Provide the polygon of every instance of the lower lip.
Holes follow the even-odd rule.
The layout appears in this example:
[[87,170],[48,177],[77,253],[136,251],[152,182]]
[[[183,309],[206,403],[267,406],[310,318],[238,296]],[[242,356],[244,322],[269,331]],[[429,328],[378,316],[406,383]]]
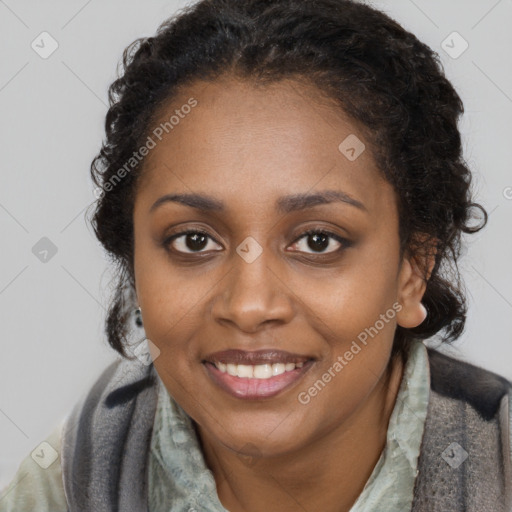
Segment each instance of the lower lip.
[[311,360],[304,363],[303,367],[295,369],[267,379],[245,378],[230,375],[226,372],[221,372],[214,364],[207,362],[203,363],[206,369],[208,374],[215,384],[234,397],[239,398],[252,400],[272,397],[291,387],[307,372],[315,361]]

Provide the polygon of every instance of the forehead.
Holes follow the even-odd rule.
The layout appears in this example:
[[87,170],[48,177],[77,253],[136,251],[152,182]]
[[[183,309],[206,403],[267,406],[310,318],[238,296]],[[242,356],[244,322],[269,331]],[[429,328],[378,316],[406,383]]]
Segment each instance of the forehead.
[[[392,200],[394,196],[391,186],[384,180],[378,170],[362,126],[344,114],[340,107],[313,86],[291,80],[285,80],[265,86],[230,78],[212,82],[196,82],[186,87],[160,109],[148,132],[155,142],[144,162],[143,179],[140,183],[137,200],[147,202],[173,190],[201,192],[239,202],[264,203],[282,195],[307,192],[316,189],[337,188],[378,208],[379,202]],[[154,129],[167,125],[159,141],[153,134]],[[182,108],[192,100],[197,102],[193,108]],[[354,152],[345,153],[353,147],[359,156],[353,160]]]

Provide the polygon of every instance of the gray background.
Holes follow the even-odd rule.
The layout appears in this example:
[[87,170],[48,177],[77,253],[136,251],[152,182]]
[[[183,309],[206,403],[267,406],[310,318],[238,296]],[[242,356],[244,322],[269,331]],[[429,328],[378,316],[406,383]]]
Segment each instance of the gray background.
[[[84,220],[85,209],[95,200],[88,166],[100,147],[107,104],[107,87],[115,78],[122,51],[136,37],[153,35],[159,23],[187,3],[175,1],[58,1],[0,0],[0,139],[2,143],[0,202],[0,226],[2,237],[0,276],[0,306],[2,325],[2,356],[0,360],[0,488],[10,482],[22,458],[28,455],[68,413],[80,396],[89,388],[105,366],[117,357],[109,347],[102,331],[110,277],[107,258]],[[490,212],[489,225],[479,234],[468,237],[468,249],[460,264],[469,295],[469,316],[465,333],[450,351],[465,359],[512,379],[512,277],[509,266],[512,259],[511,220],[512,216],[511,129],[512,107],[512,33],[509,27],[512,16],[512,0],[397,0],[373,2],[438,52],[448,75],[464,101],[466,112],[461,124],[466,158],[474,172],[476,197]],[[48,59],[42,59],[30,46],[43,30],[49,32],[60,46]],[[455,60],[440,45],[455,30],[470,44],[467,50]],[[56,246],[56,254],[44,263],[33,254],[33,247],[45,236]],[[447,39],[456,52],[460,43]]]

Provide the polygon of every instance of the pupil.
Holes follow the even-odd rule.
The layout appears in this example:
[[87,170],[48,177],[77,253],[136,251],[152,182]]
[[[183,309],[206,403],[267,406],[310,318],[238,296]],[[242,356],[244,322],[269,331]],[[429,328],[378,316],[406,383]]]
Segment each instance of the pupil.
[[308,245],[312,250],[316,250],[321,249],[319,250],[325,249],[328,245],[328,236],[324,234],[313,234],[315,235],[310,235],[310,240],[315,238],[316,242],[319,238],[323,240],[319,243],[321,244],[316,243],[316,245],[308,243]]
[[[193,233],[195,234],[190,234],[187,236],[186,243],[187,247],[192,250],[201,250],[206,244],[206,235],[205,235],[198,233]],[[193,242],[189,243],[190,240],[193,240]],[[200,240],[199,242],[197,241]]]

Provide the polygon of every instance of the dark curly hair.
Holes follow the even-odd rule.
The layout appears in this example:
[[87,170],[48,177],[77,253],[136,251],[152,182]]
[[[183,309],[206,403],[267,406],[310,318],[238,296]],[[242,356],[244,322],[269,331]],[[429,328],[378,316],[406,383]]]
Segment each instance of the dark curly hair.
[[[106,320],[106,332],[109,344],[124,357],[130,317],[136,306],[134,267],[133,203],[144,164],[144,159],[119,180],[119,172],[150,132],[162,106],[187,85],[197,80],[213,81],[222,76],[233,76],[263,85],[289,78],[314,86],[362,127],[376,162],[385,179],[393,185],[398,197],[400,252],[417,257],[435,253],[435,262],[429,277],[425,266],[426,291],[422,300],[429,314],[420,326],[409,329],[397,326],[392,355],[406,357],[412,338],[426,339],[440,332],[443,343],[455,340],[464,330],[467,309],[464,288],[456,262],[460,255],[462,233],[475,233],[487,224],[487,211],[471,199],[471,173],[462,156],[461,139],[457,123],[463,111],[462,101],[444,74],[438,55],[383,12],[351,0],[203,0],[186,7],[161,24],[154,36],[136,39],[123,52],[123,71],[109,88],[110,107],[106,116],[106,139],[91,165],[91,177],[101,192],[92,221],[95,234],[116,266],[116,285]],[[481,226],[470,226],[473,208],[479,209],[483,215]]]

